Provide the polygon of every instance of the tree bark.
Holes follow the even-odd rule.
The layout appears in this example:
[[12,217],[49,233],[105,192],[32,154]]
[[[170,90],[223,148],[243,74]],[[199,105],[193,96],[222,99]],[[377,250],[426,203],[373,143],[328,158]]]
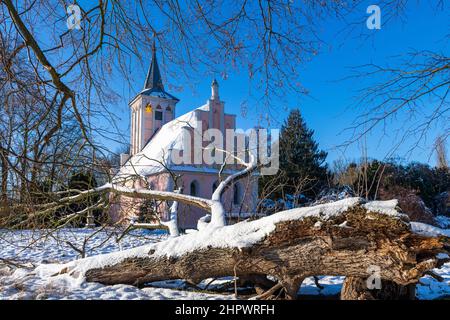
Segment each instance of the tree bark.
[[414,300],[416,291],[415,288],[415,284],[401,285],[391,281],[385,280],[381,280],[381,289],[368,289],[366,278],[351,277],[347,277],[344,281],[341,293],[341,300]]
[[0,205],[0,216],[6,213],[6,209],[8,204],[8,196],[7,192],[8,186],[8,174],[9,168],[7,159],[7,155],[1,144],[0,143],[0,148],[1,178],[1,184]]
[[[287,298],[295,299],[303,278],[318,275],[338,275],[348,277],[344,286],[343,299],[356,299],[367,294],[361,291],[362,280],[369,276],[368,269],[373,266],[379,267],[381,279],[403,286],[416,283],[425,271],[440,266],[436,254],[440,252],[447,252],[448,237],[428,237],[413,232],[405,216],[395,216],[369,212],[361,205],[356,205],[341,214],[325,219],[314,216],[275,223],[275,229],[262,239],[251,246],[242,248],[228,248],[224,246],[209,246],[205,249],[196,249],[178,256],[169,257],[157,255],[154,249],[149,249],[148,256],[127,258],[113,265],[88,270],[85,274],[87,281],[99,282],[105,284],[123,284],[141,285],[149,282],[173,279],[187,279],[195,284],[205,278],[232,276],[245,277],[258,275],[275,277],[284,289]],[[261,219],[257,221],[240,223],[261,223]],[[237,224],[224,228],[235,228]]]

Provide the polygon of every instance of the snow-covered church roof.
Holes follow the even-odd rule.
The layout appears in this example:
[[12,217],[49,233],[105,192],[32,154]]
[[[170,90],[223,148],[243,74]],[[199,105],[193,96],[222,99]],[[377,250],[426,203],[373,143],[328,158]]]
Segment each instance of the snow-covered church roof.
[[[184,142],[185,136],[182,131],[189,128],[196,129],[197,125],[197,112],[208,111],[208,105],[204,105],[185,114],[163,125],[155,134],[141,151],[132,156],[120,169],[114,178],[119,180],[131,176],[147,176],[163,172],[167,170],[166,168],[174,169],[175,165],[171,162],[171,155],[174,150],[184,150]],[[212,168],[190,166],[190,170],[199,170],[203,172],[209,172]],[[178,165],[177,168],[180,169],[187,166],[182,166]]]

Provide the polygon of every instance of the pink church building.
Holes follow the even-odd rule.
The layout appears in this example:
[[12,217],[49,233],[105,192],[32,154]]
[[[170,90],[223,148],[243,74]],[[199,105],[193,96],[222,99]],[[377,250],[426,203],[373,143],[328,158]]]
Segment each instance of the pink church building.
[[[208,129],[218,129],[225,136],[227,131],[236,129],[236,115],[225,112],[225,103],[219,98],[219,85],[215,79],[211,86],[211,96],[205,104],[183,115],[176,117],[176,107],[179,99],[167,92],[164,87],[157,60],[155,46],[153,46],[152,59],[143,90],[130,101],[131,116],[130,153],[121,155],[121,168],[113,178],[114,182],[128,187],[153,189],[163,191],[174,191],[173,173],[180,177],[177,182],[183,193],[210,199],[220,180],[239,169],[237,165],[226,165],[225,169],[220,172],[221,164],[208,164],[202,159],[200,163],[194,161],[196,149],[205,149],[210,142],[202,142],[200,146],[196,146],[194,140],[196,134],[201,135]],[[225,192],[222,199],[230,222],[246,218],[256,209],[258,190],[257,175],[253,175],[239,181]],[[114,222],[124,222],[134,219],[140,211],[143,204],[143,200],[127,198],[121,195],[111,207],[111,217]],[[195,228],[199,219],[208,213],[198,208],[179,203],[178,224],[181,229]],[[168,220],[168,205],[163,203],[157,207],[157,211],[162,220]],[[185,163],[173,161],[175,157],[192,160]],[[223,139],[221,147],[229,151],[226,139]],[[186,142],[191,142],[192,148],[186,148]],[[235,154],[242,151],[235,148]]]

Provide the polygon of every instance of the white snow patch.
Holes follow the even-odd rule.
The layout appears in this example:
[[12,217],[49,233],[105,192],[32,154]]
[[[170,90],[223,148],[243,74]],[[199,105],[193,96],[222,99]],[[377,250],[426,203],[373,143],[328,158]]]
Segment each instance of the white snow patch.
[[138,153],[134,155],[127,161],[125,165],[121,167],[119,173],[114,177],[114,181],[118,181],[131,175],[136,175],[145,176],[165,171],[164,163],[166,165],[170,164],[170,159],[172,150],[183,150],[184,145],[182,130],[185,128],[196,126],[196,110],[193,110],[163,125],[159,131],[155,134],[147,145]]
[[448,254],[444,253],[438,253],[436,256],[436,258],[441,259],[448,259],[450,258]]
[[401,215],[396,209],[396,208],[398,204],[398,200],[396,199],[392,199],[394,200],[382,201],[372,201],[364,204],[363,207],[369,212],[381,213],[384,214],[393,216],[397,216]]
[[[82,277],[75,278],[67,274],[50,277],[61,270],[61,264],[48,264],[48,262],[64,262],[78,258],[78,253],[65,244],[64,241],[70,241],[77,244],[82,243],[85,237],[91,237],[88,248],[89,253],[101,254],[119,250],[119,246],[111,235],[112,231],[107,230],[93,234],[99,229],[62,229],[53,237],[45,237],[47,230],[37,231],[24,230],[16,231],[0,230],[0,250],[2,258],[23,264],[31,268],[16,268],[10,267],[6,264],[0,263],[0,299],[73,299],[77,300],[94,299],[104,299],[135,300],[152,299],[156,300],[169,299],[207,300],[214,299],[234,299],[234,295],[211,294],[180,290],[175,287],[157,288],[153,287],[140,289],[133,286],[125,285],[106,286],[96,283],[85,283]],[[167,235],[160,232],[137,230],[124,237],[122,246],[126,248],[159,241],[166,239]],[[31,264],[40,264],[34,271]]]
[[348,221],[344,221],[343,223],[339,224],[339,227],[344,228],[350,228],[348,225]]
[[440,282],[430,276],[426,276],[421,278],[419,283],[416,288],[417,290],[416,295],[419,299],[426,300],[438,299],[438,298],[446,296],[446,297],[450,297],[450,263],[446,263],[439,269],[434,269],[433,271],[444,279],[444,281]]
[[314,225],[314,228],[319,229],[322,227],[323,223],[321,221],[317,221]]
[[299,292],[300,295],[318,295],[323,296],[336,295],[340,294],[343,282],[345,277],[339,276],[319,276],[319,284],[322,288],[317,287],[313,277],[309,277],[304,280],[300,289]]
[[426,224],[418,222],[411,222],[411,228],[413,232],[426,236],[434,237],[437,236],[443,236],[450,237],[450,230],[447,229],[447,230],[436,227]]

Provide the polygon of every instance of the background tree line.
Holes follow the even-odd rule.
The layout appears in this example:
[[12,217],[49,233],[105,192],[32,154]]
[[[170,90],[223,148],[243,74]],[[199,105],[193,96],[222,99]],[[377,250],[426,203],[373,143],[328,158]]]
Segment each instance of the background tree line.
[[[394,158],[386,161],[372,160],[363,158],[357,162],[334,161],[332,169],[326,164],[327,153],[320,149],[318,143],[313,139],[314,131],[308,128],[299,109],[295,109],[290,112],[281,129],[280,136],[280,173],[273,176],[263,176],[260,180],[260,197],[273,207],[278,200],[277,207],[293,207],[308,204],[331,196],[330,200],[338,200],[339,196],[360,196],[372,200],[386,200],[397,198],[405,211],[409,210],[417,215],[438,214],[445,214],[449,215],[450,171],[447,163],[445,146],[440,138],[436,140],[436,166],[415,162],[404,164]],[[423,201],[424,206],[418,208],[417,201]]]

